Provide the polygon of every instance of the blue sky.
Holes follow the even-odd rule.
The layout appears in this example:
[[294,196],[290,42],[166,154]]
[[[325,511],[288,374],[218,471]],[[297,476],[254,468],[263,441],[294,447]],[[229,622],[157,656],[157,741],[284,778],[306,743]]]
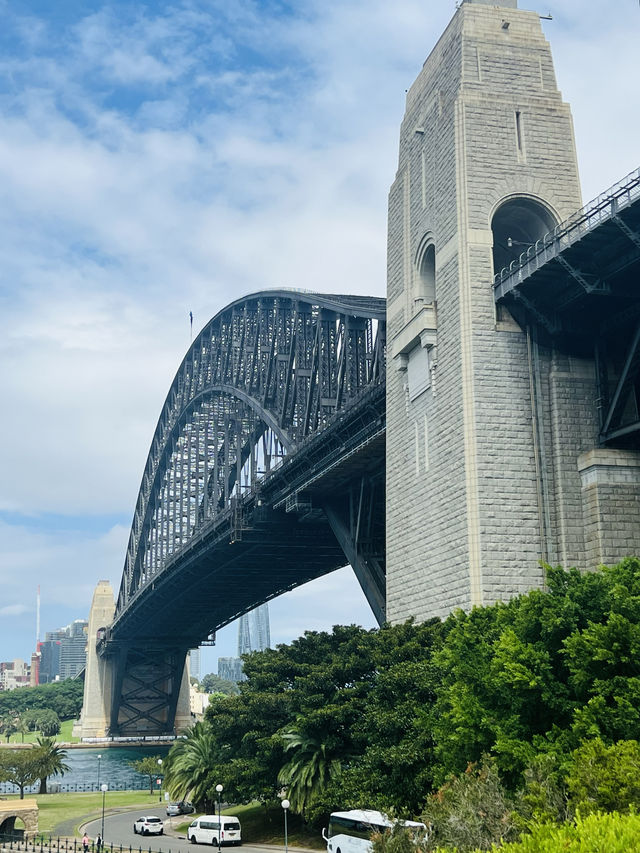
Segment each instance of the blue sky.
[[[276,286],[385,295],[386,196],[396,168],[398,131],[404,108],[404,95],[455,9],[453,0],[250,2],[26,2],[0,2],[0,351],[2,472],[0,482],[0,659],[29,656],[35,639],[35,588],[42,588],[42,633],[86,615],[97,579],[119,582],[130,520],[149,443],[166,391],[189,343],[189,310],[197,332],[221,307],[241,293]],[[638,166],[639,7],[637,0],[554,1],[537,10],[555,19],[543,25],[552,46],[560,88],[572,107],[585,202]],[[271,604],[273,641],[288,641],[305,629],[352,621],[374,624],[348,568]],[[219,648],[206,652],[204,669],[214,669],[216,655],[234,653],[235,630],[221,631]]]

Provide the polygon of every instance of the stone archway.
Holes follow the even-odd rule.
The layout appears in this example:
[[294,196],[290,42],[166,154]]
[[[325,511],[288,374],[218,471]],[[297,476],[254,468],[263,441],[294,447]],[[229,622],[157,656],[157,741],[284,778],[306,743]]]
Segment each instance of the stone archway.
[[[17,832],[22,832],[24,838],[27,839],[33,838],[37,833],[38,829],[38,806],[35,799],[14,800],[10,801],[0,799],[0,837],[10,835],[12,835]],[[20,827],[16,827],[16,820],[19,820],[24,826],[24,830]]]
[[528,247],[554,228],[557,223],[552,211],[539,200],[532,197],[519,196],[508,199],[500,204],[494,213],[492,218],[494,275],[518,258]]

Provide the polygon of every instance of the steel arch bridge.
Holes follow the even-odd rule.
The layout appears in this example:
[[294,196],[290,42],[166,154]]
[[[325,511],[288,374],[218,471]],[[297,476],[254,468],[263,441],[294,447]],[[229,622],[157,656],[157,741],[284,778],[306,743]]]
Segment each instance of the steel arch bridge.
[[155,429],[138,494],[113,623],[99,634],[98,654],[112,664],[109,734],[116,735],[172,733],[186,652],[254,606],[350,562],[378,621],[385,620],[384,473],[386,320],[385,299],[276,290],[259,292],[232,302],[215,316],[192,343],[172,383]]

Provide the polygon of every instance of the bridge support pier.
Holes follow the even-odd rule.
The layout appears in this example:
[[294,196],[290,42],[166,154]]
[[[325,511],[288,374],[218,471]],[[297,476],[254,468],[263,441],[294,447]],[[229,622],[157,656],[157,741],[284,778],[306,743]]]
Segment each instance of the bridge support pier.
[[115,605],[112,587],[108,581],[100,581],[95,591],[89,616],[87,659],[83,704],[80,720],[73,733],[83,739],[101,738],[111,736],[151,736],[177,733],[191,725],[188,669],[186,662],[187,650],[154,646],[151,642],[143,648],[132,649],[121,644],[113,654],[99,655],[95,644],[100,632],[110,625],[114,615]]
[[113,589],[108,581],[100,580],[95,590],[89,614],[87,652],[83,705],[80,719],[74,730],[74,734],[82,739],[104,737],[108,734],[110,700],[112,687],[113,671],[111,660],[99,657],[96,648],[96,642],[99,630],[107,627],[112,621],[115,608]]
[[640,503],[640,454],[631,451],[599,448],[582,454],[577,461],[582,485],[584,526],[588,561],[590,565],[611,565],[619,561],[621,554],[640,554],[640,529],[638,523],[638,507]]

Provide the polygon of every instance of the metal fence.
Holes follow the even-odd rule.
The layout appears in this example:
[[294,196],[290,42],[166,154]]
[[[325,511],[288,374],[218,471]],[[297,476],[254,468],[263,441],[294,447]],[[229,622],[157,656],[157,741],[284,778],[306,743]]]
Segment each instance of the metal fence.
[[[66,783],[60,782],[49,782],[47,786],[48,793],[67,793],[98,792],[102,789],[97,781],[89,782]],[[143,776],[138,779],[133,778],[119,783],[109,781],[109,791],[143,790],[149,788],[149,782]],[[0,783],[0,794],[15,794],[20,792],[19,787],[11,783],[5,782]],[[39,792],[39,781],[30,786],[25,787],[24,793],[35,794]]]
[[[81,840],[66,838],[55,838],[47,834],[39,834],[32,838],[26,839],[18,834],[0,835],[0,851],[24,851],[24,853],[70,853],[83,853],[84,847]],[[152,847],[137,847],[109,844],[105,844],[99,848],[92,842],[89,847],[89,853],[154,853]]]

